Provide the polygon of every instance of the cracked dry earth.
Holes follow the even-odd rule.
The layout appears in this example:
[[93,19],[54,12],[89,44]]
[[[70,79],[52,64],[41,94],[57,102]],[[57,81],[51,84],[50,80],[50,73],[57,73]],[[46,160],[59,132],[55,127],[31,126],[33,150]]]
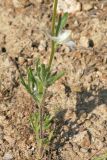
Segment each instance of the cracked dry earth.
[[[55,56],[53,70],[64,70],[66,75],[48,90],[48,96],[46,100],[46,106],[50,114],[56,117],[56,129],[57,135],[52,144],[51,159],[56,160],[92,160],[94,156],[107,152],[107,4],[106,0],[96,0],[91,1],[85,0],[84,1],[80,0],[80,8],[74,13],[70,13],[69,16],[68,23],[65,27],[72,30],[72,38],[76,43],[77,46],[75,50],[71,51],[70,49],[63,45],[58,49]],[[0,160],[35,160],[36,149],[33,132],[29,124],[29,117],[32,112],[37,109],[32,99],[24,89],[19,80],[20,72],[25,75],[27,66],[33,66],[35,59],[39,56],[46,64],[50,53],[50,44],[47,38],[41,31],[41,28],[50,28],[52,13],[52,4],[42,1],[36,0],[12,0],[6,0],[4,1],[0,0]]]

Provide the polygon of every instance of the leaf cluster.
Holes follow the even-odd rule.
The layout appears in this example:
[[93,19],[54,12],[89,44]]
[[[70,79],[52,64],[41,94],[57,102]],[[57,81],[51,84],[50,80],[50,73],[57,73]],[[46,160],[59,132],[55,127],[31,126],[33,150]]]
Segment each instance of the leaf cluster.
[[27,71],[27,77],[26,81],[21,75],[21,82],[28,92],[30,93],[37,103],[37,104],[41,104],[41,100],[42,101],[45,89],[52,85],[53,84],[65,74],[63,72],[57,73],[52,73],[50,69],[47,65],[40,63],[40,62],[39,58],[36,62],[36,66],[35,69],[33,69],[29,68]]
[[49,115],[45,115],[43,121],[44,122],[42,128],[43,126],[43,134],[44,138],[42,140],[40,137],[40,115],[37,111],[36,113],[32,114],[30,118],[30,123],[32,128],[33,128],[36,138],[37,144],[38,146],[45,145],[43,146],[48,147],[51,140],[53,136],[53,132],[51,128],[52,124],[52,117]]

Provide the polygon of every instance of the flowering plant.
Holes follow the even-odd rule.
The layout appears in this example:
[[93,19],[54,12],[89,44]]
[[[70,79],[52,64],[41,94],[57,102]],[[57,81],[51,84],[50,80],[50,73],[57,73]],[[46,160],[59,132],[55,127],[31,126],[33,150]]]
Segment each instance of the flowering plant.
[[52,29],[51,34],[47,33],[47,35],[51,41],[52,42],[51,51],[49,62],[47,65],[41,63],[39,59],[36,61],[36,65],[35,69],[29,68],[27,71],[27,80],[25,80],[25,78],[21,76],[21,81],[23,85],[28,92],[33,98],[38,106],[39,109],[38,112],[32,114],[30,118],[30,122],[33,129],[36,137],[37,153],[36,159],[43,159],[43,157],[45,157],[46,150],[49,150],[49,146],[53,136],[54,132],[52,129],[52,117],[44,112],[44,108],[45,108],[44,104],[48,87],[50,86],[63,76],[64,74],[63,72],[55,73],[53,73],[51,68],[53,60],[57,46],[64,43],[65,44],[71,48],[71,49],[75,47],[75,44],[72,40],[71,42],[70,34],[71,36],[71,31],[69,30],[64,30],[64,28],[66,24],[68,16],[68,13],[64,13],[63,16],[59,15],[57,25],[55,25],[56,23],[57,8],[58,0],[54,0],[53,9],[52,25]]

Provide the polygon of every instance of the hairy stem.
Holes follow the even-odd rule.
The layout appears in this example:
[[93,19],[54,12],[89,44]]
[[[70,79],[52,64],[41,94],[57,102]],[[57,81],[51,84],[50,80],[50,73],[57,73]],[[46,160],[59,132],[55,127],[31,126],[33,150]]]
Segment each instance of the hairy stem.
[[[43,126],[44,116],[44,112],[43,107],[44,109],[44,103],[47,89],[46,87],[44,90],[43,98],[41,103],[39,107],[40,121],[40,138],[42,141],[44,137],[43,132]],[[55,36],[56,35],[55,30],[55,23],[57,12],[57,8],[58,0],[54,0],[54,8],[52,20],[52,36]],[[55,43],[56,42],[52,41],[51,53],[49,61],[49,65],[48,63],[49,67],[50,70],[51,66],[54,56],[55,52]],[[41,144],[40,151],[40,155],[44,154],[43,153],[43,144]]]
[[[44,104],[46,93],[46,87],[44,90],[43,98],[41,103],[39,107],[40,121],[40,138],[42,141],[44,137],[43,134],[43,124],[44,116],[44,112],[43,107],[44,109]],[[41,144],[40,149],[40,155],[44,154],[43,153],[43,144]]]
[[[56,32],[55,34],[55,23],[57,12],[57,8],[58,0],[54,0],[54,8],[52,20],[52,36],[55,36]],[[50,58],[49,63],[49,68],[51,68],[51,65],[54,57],[55,51],[55,43],[52,39],[52,45]]]

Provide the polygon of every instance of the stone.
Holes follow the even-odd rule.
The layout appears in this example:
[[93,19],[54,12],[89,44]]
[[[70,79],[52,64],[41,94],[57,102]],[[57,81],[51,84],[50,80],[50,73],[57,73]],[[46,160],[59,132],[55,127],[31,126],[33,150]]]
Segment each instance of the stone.
[[18,59],[19,65],[23,65],[25,61],[26,60],[22,57],[19,57]]
[[21,7],[22,7],[22,5],[20,1],[18,0],[13,0],[13,3],[14,7],[18,8]]
[[68,132],[69,131],[69,127],[66,125],[64,125],[63,128],[65,132]]
[[89,151],[85,148],[81,148],[80,151],[84,153],[87,153]]
[[64,120],[67,120],[72,119],[72,121],[75,121],[77,117],[76,118],[76,113],[72,110],[70,109],[65,113]]
[[94,138],[93,136],[92,141],[92,143],[94,147],[98,150],[102,149],[104,145],[103,142],[101,142],[98,138]]
[[75,152],[79,152],[79,146],[75,143],[73,143],[73,149]]
[[29,4],[29,0],[13,0],[13,3],[14,7],[19,8],[26,6],[25,5]]
[[33,63],[32,59],[28,59],[28,65],[32,65]]
[[94,5],[93,7],[93,4],[89,3],[83,3],[82,8],[83,10],[88,11],[92,9],[93,9]]
[[64,147],[64,151],[62,152],[62,156],[63,158],[68,160],[72,160],[76,159],[76,154],[77,156],[76,152],[74,152],[70,144],[66,144]]
[[74,22],[74,26],[77,27],[79,26],[79,24],[78,20],[75,20]]
[[80,46],[83,47],[88,48],[89,46],[88,42],[89,42],[88,38],[86,36],[82,36],[81,38],[80,36]]
[[42,0],[35,0],[37,1],[33,0],[30,0],[31,3],[35,5],[37,5],[37,3],[41,3]]
[[13,155],[9,152],[6,152],[3,157],[3,160],[12,160],[13,159]]
[[46,41],[42,40],[41,40],[39,46],[38,47],[39,51],[44,51],[46,47]]
[[66,54],[70,52],[70,48],[66,46],[65,45],[65,50],[64,51]]
[[91,121],[90,120],[86,120],[85,125],[87,128],[91,126]]
[[10,137],[12,136],[5,135],[4,138],[9,144],[10,146],[14,146],[15,142],[14,138]]
[[82,147],[86,148],[90,146],[91,145],[91,141],[90,136],[88,132],[89,131],[83,131],[81,132],[80,132],[76,135],[74,136],[73,141],[74,142],[81,146]]
[[5,118],[5,116],[0,115],[0,125],[4,124]]
[[77,0],[69,0],[71,1],[65,0],[59,0],[58,3],[58,9],[57,7],[58,13],[65,12],[71,13],[74,14],[76,12],[81,10],[81,3],[76,1]]
[[0,145],[4,144],[3,143],[3,139],[0,139]]

